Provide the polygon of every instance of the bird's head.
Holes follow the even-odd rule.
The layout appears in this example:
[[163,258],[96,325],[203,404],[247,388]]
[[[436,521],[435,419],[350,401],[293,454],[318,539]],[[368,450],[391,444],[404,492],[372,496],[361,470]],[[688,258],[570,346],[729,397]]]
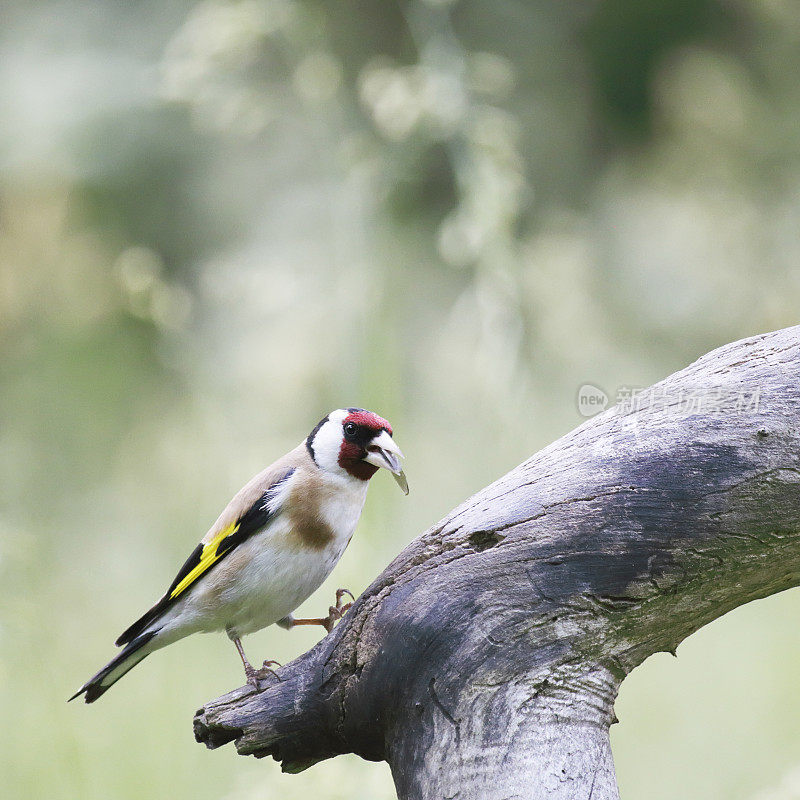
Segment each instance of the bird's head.
[[336,473],[343,473],[366,482],[381,468],[386,468],[391,472],[404,493],[408,495],[408,485],[400,463],[403,454],[392,438],[392,428],[388,421],[374,413],[360,408],[336,409],[322,419],[307,437],[305,444],[316,464],[322,469]]

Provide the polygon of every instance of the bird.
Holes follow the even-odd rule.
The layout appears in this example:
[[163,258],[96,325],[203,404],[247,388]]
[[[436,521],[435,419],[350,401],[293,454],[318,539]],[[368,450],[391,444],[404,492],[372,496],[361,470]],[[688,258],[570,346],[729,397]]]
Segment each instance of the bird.
[[257,688],[276,661],[265,661],[262,668],[255,670],[245,655],[240,638],[274,623],[288,630],[298,625],[322,625],[328,632],[353,603],[341,602],[350,592],[340,588],[326,618],[297,619],[292,612],[317,589],[330,574],[349,543],[362,512],[370,479],[382,467],[389,471],[407,496],[408,484],[399,459],[405,458],[394,440],[390,423],[372,411],[352,407],[334,410],[322,419],[299,445],[255,476],[234,496],[179,571],[159,601],[120,635],[115,644],[124,649],[68,699],[82,696],[90,704],[151,653],[194,633],[225,631],[238,650],[248,683]]

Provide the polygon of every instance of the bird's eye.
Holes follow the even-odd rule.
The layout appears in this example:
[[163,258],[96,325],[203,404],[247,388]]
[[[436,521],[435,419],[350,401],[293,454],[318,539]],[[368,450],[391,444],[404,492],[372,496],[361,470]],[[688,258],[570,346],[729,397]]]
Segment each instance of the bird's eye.
[[352,422],[349,422],[344,425],[344,431],[346,436],[351,437],[355,436],[356,432],[357,432],[357,428],[356,424]]

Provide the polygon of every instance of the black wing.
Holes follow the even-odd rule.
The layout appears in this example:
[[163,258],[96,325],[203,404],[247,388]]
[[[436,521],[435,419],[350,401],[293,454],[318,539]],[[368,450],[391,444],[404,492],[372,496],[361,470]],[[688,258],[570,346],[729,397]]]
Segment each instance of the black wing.
[[162,598],[149,610],[120,635],[116,642],[117,647],[130,642],[150,626],[204,575],[249,537],[263,529],[271,519],[277,515],[279,509],[270,510],[269,505],[281,487],[295,471],[291,469],[271,485],[247,511],[233,523],[225,527],[207,544],[200,543],[185,562]]

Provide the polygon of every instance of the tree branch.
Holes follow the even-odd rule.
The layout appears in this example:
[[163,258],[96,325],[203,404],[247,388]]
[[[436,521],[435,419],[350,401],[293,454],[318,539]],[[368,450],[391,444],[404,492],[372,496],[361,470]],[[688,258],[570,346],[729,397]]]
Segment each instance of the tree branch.
[[613,800],[617,795],[608,732],[619,682],[654,651],[673,651],[687,635],[738,605],[800,584],[800,412],[800,326],[727,345],[639,395],[635,407],[614,407],[566,435],[454,510],[446,519],[411,543],[365,591],[336,629],[311,650],[279,671],[282,680],[257,691],[245,687],[207,704],[195,717],[196,738],[214,748],[234,739],[239,753],[275,757],[290,772],[347,751],[389,762],[400,798],[528,798]]

